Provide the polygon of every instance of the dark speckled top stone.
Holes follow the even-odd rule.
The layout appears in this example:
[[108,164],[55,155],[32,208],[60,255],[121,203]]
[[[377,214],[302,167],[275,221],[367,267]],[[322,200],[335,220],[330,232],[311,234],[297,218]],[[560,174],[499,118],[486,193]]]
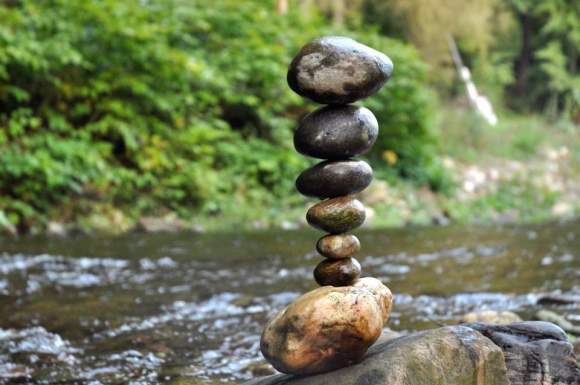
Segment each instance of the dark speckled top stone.
[[293,60],[290,65],[287,77],[289,86],[300,95],[322,104],[348,104],[367,97],[377,92],[387,81],[391,76],[393,69],[393,62],[385,55],[348,37],[329,36],[316,39],[305,45]]
[[301,122],[294,135],[294,144],[297,151],[308,156],[324,159],[345,159],[365,152],[372,147],[378,137],[378,123],[371,111],[366,108],[352,105],[344,106],[327,106],[314,111],[306,116]]
[[300,174],[296,181],[296,187],[298,191],[304,195],[309,196],[323,198],[331,198],[358,193],[366,188],[372,180],[373,174],[372,169],[366,162],[359,160],[346,160],[342,161],[327,161],[321,162],[312,167],[307,169]]

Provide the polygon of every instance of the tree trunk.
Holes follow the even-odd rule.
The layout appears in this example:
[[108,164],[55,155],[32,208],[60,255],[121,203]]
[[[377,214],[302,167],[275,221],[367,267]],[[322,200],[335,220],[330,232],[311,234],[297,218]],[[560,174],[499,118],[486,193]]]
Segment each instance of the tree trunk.
[[288,0],[277,0],[277,11],[279,15],[285,15],[288,11]]
[[345,1],[343,0],[334,0],[332,4],[333,4],[332,10],[333,16],[333,23],[338,26],[339,26],[343,25],[344,21],[345,11]]
[[526,94],[528,86],[527,84],[528,80],[528,70],[531,64],[533,52],[532,45],[532,21],[530,15],[524,12],[520,12],[518,15],[518,20],[520,24],[522,39],[521,49],[519,55],[514,64],[515,88],[516,95],[521,96]]

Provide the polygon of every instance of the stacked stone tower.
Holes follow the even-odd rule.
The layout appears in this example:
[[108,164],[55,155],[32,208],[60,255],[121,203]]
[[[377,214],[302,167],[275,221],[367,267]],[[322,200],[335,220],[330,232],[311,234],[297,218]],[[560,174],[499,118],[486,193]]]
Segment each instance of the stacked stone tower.
[[363,224],[366,214],[363,204],[353,196],[366,188],[372,180],[372,169],[366,162],[352,158],[370,149],[378,137],[378,122],[370,110],[351,104],[377,92],[391,76],[393,65],[387,56],[349,38],[335,36],[318,38],[304,46],[291,63],[288,74],[288,83],[295,92],[318,103],[327,104],[303,118],[294,136],[295,149],[304,155],[324,160],[299,174],[295,186],[302,195],[322,199],[308,210],[306,217],[310,225],[328,233],[317,241],[316,248],[325,259],[316,266],[313,277],[321,287],[300,297],[269,322],[262,335],[261,348],[265,357],[280,371],[297,374],[311,374],[335,369],[358,361],[379,335],[390,313],[393,298],[390,290],[375,278],[360,278],[361,266],[353,256],[360,250],[360,243],[357,237],[349,232]]

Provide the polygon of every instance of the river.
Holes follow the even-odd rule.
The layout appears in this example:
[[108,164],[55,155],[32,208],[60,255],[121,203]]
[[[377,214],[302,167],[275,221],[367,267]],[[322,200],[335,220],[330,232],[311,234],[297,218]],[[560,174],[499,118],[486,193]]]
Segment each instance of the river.
[[[0,241],[0,383],[73,384],[234,384],[249,378],[260,368],[259,333],[268,316],[300,294],[315,287],[311,273],[319,258],[312,249],[320,233],[305,229],[297,231],[273,231],[249,233],[193,234],[132,234],[120,237],[28,238]],[[484,309],[510,310],[529,320],[541,306],[536,302],[542,293],[580,294],[580,219],[538,225],[452,226],[357,231],[363,247],[358,258],[363,267],[363,274],[380,278],[397,296],[389,325],[394,331],[406,332],[457,323],[465,312]],[[560,311],[578,314],[578,308],[564,306]]]

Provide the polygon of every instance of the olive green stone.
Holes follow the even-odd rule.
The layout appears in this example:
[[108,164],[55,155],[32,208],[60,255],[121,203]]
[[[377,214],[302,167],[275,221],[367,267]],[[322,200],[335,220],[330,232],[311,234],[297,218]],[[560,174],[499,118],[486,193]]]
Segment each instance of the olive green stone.
[[350,160],[340,161],[325,161],[303,171],[296,180],[296,187],[298,191],[304,195],[309,196],[323,198],[333,198],[357,193],[363,190],[371,183],[373,175],[372,168],[365,162],[361,160]]
[[350,286],[361,276],[361,267],[359,262],[353,258],[344,258],[335,260],[328,259],[324,260],[317,265],[314,271],[314,277],[317,283],[322,286]]
[[340,259],[352,256],[360,250],[360,242],[356,236],[351,234],[338,234],[336,235],[330,234],[319,239],[316,245],[317,251],[326,258],[335,259]]
[[347,196],[325,200],[311,207],[307,212],[306,218],[309,224],[314,227],[332,234],[338,234],[346,232],[358,227],[363,224],[366,217],[366,212],[362,203],[358,200],[352,197]]

